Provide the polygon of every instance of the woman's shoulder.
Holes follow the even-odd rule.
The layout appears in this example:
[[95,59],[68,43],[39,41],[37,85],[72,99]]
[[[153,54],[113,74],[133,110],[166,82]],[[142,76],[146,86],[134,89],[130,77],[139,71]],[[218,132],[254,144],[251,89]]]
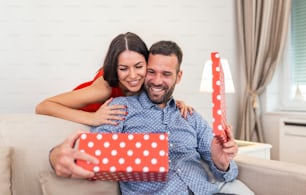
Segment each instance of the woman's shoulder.
[[110,93],[111,93],[112,89],[112,88],[108,83],[108,82],[104,80],[103,76],[101,76],[95,80],[92,85],[92,87],[96,89],[101,92],[106,91]]

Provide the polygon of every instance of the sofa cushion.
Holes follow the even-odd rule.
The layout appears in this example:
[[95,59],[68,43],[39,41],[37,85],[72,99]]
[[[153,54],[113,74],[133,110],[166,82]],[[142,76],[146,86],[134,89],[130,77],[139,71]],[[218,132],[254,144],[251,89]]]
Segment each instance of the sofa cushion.
[[6,195],[12,194],[11,189],[11,158],[12,148],[10,147],[0,147],[0,194],[8,194]]
[[53,172],[47,171],[45,172],[41,172],[39,176],[39,179],[43,193],[43,195],[54,195],[65,194],[70,195],[68,194],[79,195],[115,195],[120,194],[118,182],[104,181],[93,181],[82,179],[77,179],[65,178],[57,177]]

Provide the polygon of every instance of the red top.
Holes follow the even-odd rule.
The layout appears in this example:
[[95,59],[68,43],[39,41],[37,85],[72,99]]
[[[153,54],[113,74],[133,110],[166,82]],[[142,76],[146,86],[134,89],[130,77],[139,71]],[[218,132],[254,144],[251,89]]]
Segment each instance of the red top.
[[[83,83],[74,88],[73,90],[76,90],[89,86],[96,80],[100,77],[104,75],[104,73],[102,69],[98,71],[98,72],[95,76],[93,80]],[[94,103],[87,105],[79,110],[81,110],[89,112],[94,112],[98,110],[99,108],[103,103]],[[114,87],[113,86],[112,91],[110,98],[111,97],[115,98],[116,97],[125,96],[119,87]]]

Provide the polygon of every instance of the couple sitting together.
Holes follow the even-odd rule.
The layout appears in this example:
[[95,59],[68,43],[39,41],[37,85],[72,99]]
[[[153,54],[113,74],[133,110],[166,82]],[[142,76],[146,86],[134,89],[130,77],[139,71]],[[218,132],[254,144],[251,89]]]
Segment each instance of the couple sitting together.
[[[126,182],[120,181],[119,185],[122,194],[172,194],[181,195],[238,194],[245,195],[254,194],[250,189],[237,179],[238,169],[233,159],[237,153],[238,149],[230,125],[225,129],[228,139],[227,143],[220,143],[213,135],[211,127],[198,113],[184,103],[173,98],[173,92],[176,85],[181,81],[182,71],[180,67],[183,56],[181,48],[173,41],[160,41],[153,44],[149,50],[143,40],[135,34],[130,32],[116,36],[110,45],[103,64],[94,80],[79,86],[75,90],[49,98],[41,102],[36,108],[36,113],[50,115],[92,126],[90,132],[131,133],[168,133],[169,138],[169,170],[167,182]],[[75,160],[80,159],[96,164],[99,160],[88,154],[76,150],[72,147],[78,138],[80,132],[76,132],[51,150],[49,156],[51,165],[58,176],[76,178],[90,178],[94,176],[93,172],[84,169],[75,164]]]

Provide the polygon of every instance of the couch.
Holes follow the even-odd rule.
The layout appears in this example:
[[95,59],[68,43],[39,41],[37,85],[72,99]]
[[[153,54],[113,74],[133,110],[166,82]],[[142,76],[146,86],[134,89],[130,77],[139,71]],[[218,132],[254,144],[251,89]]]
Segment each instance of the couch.
[[[49,165],[48,156],[49,149],[61,142],[69,135],[75,131],[80,130],[88,130],[88,126],[83,125],[53,117],[33,114],[0,114],[0,195],[12,195],[67,195],[71,194],[75,195],[108,194],[119,194],[118,186],[116,182],[106,181],[92,181],[76,179],[69,179],[56,177]],[[299,195],[306,194],[306,166],[276,161],[255,158],[239,155],[235,159],[239,167],[239,179],[248,185],[256,194],[263,195],[290,195]]]

